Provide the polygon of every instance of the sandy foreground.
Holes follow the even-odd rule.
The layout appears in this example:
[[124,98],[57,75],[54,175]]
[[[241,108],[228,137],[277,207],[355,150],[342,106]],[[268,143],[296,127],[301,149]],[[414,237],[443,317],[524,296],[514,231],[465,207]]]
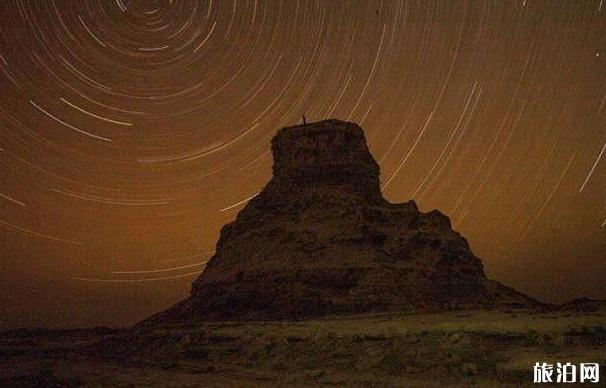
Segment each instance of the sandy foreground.
[[543,312],[521,311],[465,311],[394,316],[370,316],[298,322],[224,322],[171,325],[140,329],[11,330],[0,333],[0,386],[170,386],[174,387],[201,386],[300,386],[321,385],[344,386],[517,386],[533,385],[533,365],[537,362],[558,363],[600,363],[602,375],[606,364],[606,310],[603,306],[597,309]]

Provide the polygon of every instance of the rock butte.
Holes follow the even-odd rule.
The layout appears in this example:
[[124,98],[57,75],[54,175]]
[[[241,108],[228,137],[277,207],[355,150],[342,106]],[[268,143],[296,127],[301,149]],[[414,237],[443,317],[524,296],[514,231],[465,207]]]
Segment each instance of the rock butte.
[[143,323],[191,320],[247,320],[306,319],[326,316],[419,311],[437,311],[445,309],[509,306],[526,307],[538,305],[537,301],[497,282],[486,278],[481,261],[473,255],[465,238],[451,228],[450,219],[438,211],[420,213],[414,201],[393,205],[381,197],[379,167],[368,150],[363,131],[357,124],[335,120],[327,120],[280,129],[272,141],[273,177],[259,195],[250,200],[233,222],[223,227],[214,255],[201,275],[193,283],[190,297],[167,310],[151,317]]

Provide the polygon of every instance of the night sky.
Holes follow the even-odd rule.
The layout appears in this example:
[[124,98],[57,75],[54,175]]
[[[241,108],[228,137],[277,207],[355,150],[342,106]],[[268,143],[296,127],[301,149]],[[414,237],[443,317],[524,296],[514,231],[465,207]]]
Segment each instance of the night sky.
[[383,194],[393,203],[414,199],[423,212],[437,208],[450,217],[455,228],[467,237],[475,254],[482,259],[488,276],[545,301],[560,302],[579,296],[606,298],[606,5],[603,0],[431,1],[250,1],[4,0],[0,6],[0,326],[67,326],[131,324],[187,296],[190,284],[212,254],[221,226],[231,221],[249,198],[259,192],[271,176],[270,140],[278,128],[300,123],[303,113],[309,121],[335,118],[357,122],[364,128],[371,151],[380,164]]

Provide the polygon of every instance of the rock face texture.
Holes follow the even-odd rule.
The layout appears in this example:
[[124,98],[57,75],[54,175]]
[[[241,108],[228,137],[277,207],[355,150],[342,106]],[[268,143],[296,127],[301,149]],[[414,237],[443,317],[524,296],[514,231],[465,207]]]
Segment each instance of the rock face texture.
[[205,270],[193,284],[190,298],[153,317],[149,321],[194,319],[201,320],[235,320],[302,319],[318,316],[428,310],[505,305],[528,306],[539,303],[531,298],[486,278],[481,261],[473,255],[466,240],[451,228],[450,220],[438,211],[421,213],[414,202],[391,204],[382,197],[379,180],[379,167],[369,152],[362,129],[355,124],[335,119],[281,129],[272,141],[273,177],[263,190],[247,204],[234,221],[223,228],[214,255]]

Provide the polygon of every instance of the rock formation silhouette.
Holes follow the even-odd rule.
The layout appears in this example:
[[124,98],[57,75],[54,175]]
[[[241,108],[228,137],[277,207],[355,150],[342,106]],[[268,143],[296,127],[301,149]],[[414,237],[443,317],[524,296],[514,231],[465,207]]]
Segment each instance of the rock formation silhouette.
[[302,319],[322,316],[435,310],[503,306],[529,306],[539,304],[535,300],[486,277],[482,263],[472,252],[466,239],[452,229],[450,220],[437,210],[421,213],[414,202],[391,204],[382,197],[379,178],[379,167],[369,152],[362,129],[354,123],[332,120],[282,128],[272,140],[273,176],[265,188],[240,211],[235,221],[223,227],[214,255],[203,272],[193,284],[190,298],[150,318],[147,322],[174,320],[243,320]]

